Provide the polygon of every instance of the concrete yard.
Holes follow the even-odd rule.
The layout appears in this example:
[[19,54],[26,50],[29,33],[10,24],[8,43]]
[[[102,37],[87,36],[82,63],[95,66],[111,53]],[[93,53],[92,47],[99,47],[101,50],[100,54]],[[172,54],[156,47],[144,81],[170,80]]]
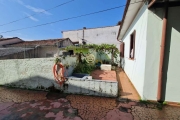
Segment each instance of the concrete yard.
[[163,120],[180,119],[180,108],[178,107],[166,106],[162,107],[162,110],[157,109],[160,104],[150,103],[144,103],[132,101],[128,101],[120,102],[115,98],[95,97],[91,96],[75,95],[71,95],[63,94],[59,92],[47,92],[27,90],[11,88],[4,87],[0,87],[0,119],[3,120],[47,120],[45,119],[52,120],[109,120],[134,120],[132,119],[138,120],[142,119],[159,120]]

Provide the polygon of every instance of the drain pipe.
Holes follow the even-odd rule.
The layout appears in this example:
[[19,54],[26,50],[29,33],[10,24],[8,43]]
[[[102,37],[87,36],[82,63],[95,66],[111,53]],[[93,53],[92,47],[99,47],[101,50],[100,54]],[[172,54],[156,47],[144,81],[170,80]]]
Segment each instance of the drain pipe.
[[157,101],[162,102],[162,87],[163,83],[162,85],[163,81],[162,78],[163,73],[163,69],[164,55],[165,42],[166,38],[166,31],[167,23],[168,9],[168,0],[166,0],[164,6],[164,12],[163,21],[162,34],[160,50],[160,55],[159,68],[158,83],[157,99]]
[[83,45],[87,44],[86,43],[84,37],[85,32],[84,34],[85,31],[84,31],[86,28],[87,27],[83,27],[83,38],[82,41]]

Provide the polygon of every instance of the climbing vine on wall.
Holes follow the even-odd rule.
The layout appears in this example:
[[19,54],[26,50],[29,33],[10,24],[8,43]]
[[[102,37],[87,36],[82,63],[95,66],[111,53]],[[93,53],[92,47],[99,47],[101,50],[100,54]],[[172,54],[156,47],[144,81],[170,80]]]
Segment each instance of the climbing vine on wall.
[[88,45],[73,46],[69,46],[64,49],[67,50],[74,50],[75,53],[81,54],[85,54],[89,53],[89,49],[95,50],[96,52],[100,53],[100,54],[105,52],[109,54],[110,52],[112,56],[112,57],[116,59],[118,57],[119,53],[119,51],[115,45],[105,44],[98,45],[96,44],[86,44]]

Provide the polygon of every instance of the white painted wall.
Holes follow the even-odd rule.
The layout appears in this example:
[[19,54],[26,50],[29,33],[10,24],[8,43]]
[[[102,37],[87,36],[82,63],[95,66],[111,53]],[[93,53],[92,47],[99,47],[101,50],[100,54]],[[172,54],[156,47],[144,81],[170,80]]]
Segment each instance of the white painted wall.
[[167,101],[180,102],[180,94],[179,96],[180,90],[180,71],[179,73],[180,65],[180,15],[180,7],[170,7],[169,10],[168,14],[167,27],[166,42],[165,51],[163,75],[163,79],[165,82],[166,87],[165,94],[165,100]]
[[157,100],[157,96],[158,78],[159,67],[160,49],[160,44],[162,33],[162,23],[163,9],[159,8],[154,9],[148,10],[148,18],[147,35],[147,42],[146,47],[147,45],[146,52],[146,56],[145,73],[143,93],[143,97],[144,99],[153,100]]
[[[119,26],[111,26],[109,27],[95,28],[85,29],[84,32],[84,39],[90,42],[88,43],[91,44],[100,44],[104,43],[109,44],[115,44],[119,50],[119,45],[120,45],[118,41],[117,40],[117,36],[119,28]],[[62,32],[63,36],[63,38],[69,38],[73,41],[80,41],[78,42],[82,43],[83,34],[83,30],[81,28],[81,30],[65,31]]]
[[[143,5],[141,9],[139,11],[134,20],[130,26],[122,40],[125,44],[124,65],[124,70],[131,81],[135,87],[141,97],[143,98],[143,92],[145,73],[145,64],[146,52],[147,28],[148,12],[147,5]],[[135,49],[135,58],[134,60],[130,60],[129,58],[130,42],[130,34],[133,33],[134,30],[136,30]]]
[[[162,27],[163,9],[161,8],[152,8],[148,10],[146,5],[142,6],[142,7],[122,40],[125,42],[125,57],[123,61],[124,65],[124,69],[131,81],[140,95],[142,99],[147,100],[157,100],[158,77],[159,69],[160,50],[161,44],[162,31]],[[180,95],[179,97],[180,86],[179,88],[180,80],[179,82],[180,76],[179,72],[180,64],[180,19],[179,15],[180,7],[169,7],[167,28],[166,39],[165,52],[163,68],[163,73],[162,98],[166,101],[176,102],[180,102]],[[135,60],[128,60],[129,54],[130,34],[135,30],[136,30]]]
[[[166,101],[176,102],[180,102],[180,96],[178,95],[180,90],[179,84],[180,74],[179,75],[180,62],[179,64],[180,58],[180,22],[179,24],[180,18],[179,16],[180,12],[180,7],[169,7],[168,19],[167,26],[166,40],[163,69],[163,76],[162,81],[163,79],[162,92],[162,98]],[[147,46],[146,54],[145,75],[144,89],[143,91],[144,99],[153,100],[157,100],[158,77],[159,68],[160,48],[162,33],[162,27],[163,9],[156,9],[158,8],[149,10],[148,15]]]
[[71,76],[76,63],[76,57],[67,57],[64,59],[61,58],[63,64],[67,64],[70,65],[68,69],[65,69],[65,77],[69,77],[67,82],[64,83],[68,86],[64,88],[56,83],[54,79],[54,74],[53,76],[52,68],[54,64],[54,58],[46,58],[26,59],[2,60],[0,60],[0,76],[1,80],[0,81],[0,85],[3,85],[28,89],[48,90],[48,89],[54,86],[56,89],[60,89],[66,93],[80,94],[91,95],[100,96],[113,97],[117,97],[118,93],[118,83],[117,81],[101,80],[96,80],[92,79],[92,76],[86,76],[82,78],[75,78]]
[[[34,58],[32,59],[22,59],[4,60],[0,60],[0,76],[1,80],[0,81],[0,85],[6,85],[16,87],[32,89],[37,89],[41,88],[42,85],[44,89],[48,89],[46,88],[51,87],[54,85],[58,90],[59,86],[56,82],[55,82],[52,70],[54,63],[55,58]],[[66,57],[65,59],[61,59],[63,64],[67,64],[71,66],[69,68],[65,70],[65,76],[69,76],[72,74],[76,61],[76,57]]]

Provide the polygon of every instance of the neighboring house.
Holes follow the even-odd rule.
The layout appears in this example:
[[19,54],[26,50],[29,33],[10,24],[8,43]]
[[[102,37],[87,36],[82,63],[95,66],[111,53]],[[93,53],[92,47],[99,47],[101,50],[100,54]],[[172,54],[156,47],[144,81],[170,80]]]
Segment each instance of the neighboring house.
[[19,48],[0,48],[0,60],[7,59],[20,59],[29,58],[33,58],[37,57],[37,54],[35,53],[33,48],[25,48],[27,49],[23,48],[17,47]]
[[79,46],[79,41],[73,41],[73,43],[75,46]]
[[117,36],[119,28],[119,26],[110,26],[108,27],[91,28],[86,28],[84,27],[83,29],[75,30],[66,31],[62,31],[63,38],[69,38],[74,42],[80,41],[79,42],[79,44],[82,44],[83,40],[89,44],[103,44],[101,43],[110,44],[115,44],[119,50],[119,42],[117,40]]
[[170,1],[162,0],[149,0],[149,2],[136,2],[136,0],[128,0],[127,3],[118,36],[118,40],[121,41],[121,60],[122,66],[124,70],[138,92],[142,99],[151,100],[163,101],[180,102],[180,94],[179,96],[180,88],[180,75],[179,71],[180,65],[180,0],[168,0]]
[[24,49],[29,48],[33,48],[35,53],[36,53],[38,58],[49,57],[59,56],[61,54],[59,48],[61,48],[73,45],[72,41],[68,38],[63,38],[59,39],[53,39],[43,40],[27,41],[23,41],[23,42],[10,45],[6,45],[6,47],[23,47]]
[[0,38],[0,47],[2,47],[6,45],[11,44],[20,43],[24,41],[22,40],[21,39],[17,37],[12,37],[14,38]]

